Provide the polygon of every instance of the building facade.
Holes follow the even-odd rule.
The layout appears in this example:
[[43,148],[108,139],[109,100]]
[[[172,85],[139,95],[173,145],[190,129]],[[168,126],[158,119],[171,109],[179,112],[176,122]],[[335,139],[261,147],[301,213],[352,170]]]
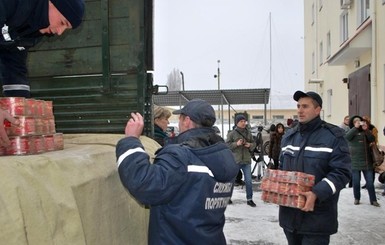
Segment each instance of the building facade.
[[304,10],[305,56],[304,60],[305,66],[305,90],[317,91],[322,97],[324,102],[322,114],[324,120],[338,125],[341,124],[345,115],[366,115],[370,116],[372,123],[378,128],[380,144],[385,145],[385,138],[382,131],[385,125],[385,89],[384,85],[385,73],[385,0],[335,0],[331,1],[321,0],[304,0]]

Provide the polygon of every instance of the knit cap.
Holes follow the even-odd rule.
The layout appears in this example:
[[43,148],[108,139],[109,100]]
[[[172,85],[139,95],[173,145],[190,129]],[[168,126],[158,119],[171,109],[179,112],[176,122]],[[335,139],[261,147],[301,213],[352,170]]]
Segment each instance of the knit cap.
[[84,0],[51,0],[52,3],[68,21],[71,23],[72,29],[76,28],[81,24],[84,13],[85,7]]
[[244,120],[246,120],[246,117],[244,115],[240,114],[238,114],[235,118],[235,125],[237,125],[239,121]]

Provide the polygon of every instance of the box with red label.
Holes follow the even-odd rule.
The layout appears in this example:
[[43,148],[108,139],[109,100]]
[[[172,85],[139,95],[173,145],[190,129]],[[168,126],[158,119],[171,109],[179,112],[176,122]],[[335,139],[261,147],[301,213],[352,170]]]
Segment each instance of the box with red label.
[[45,148],[45,151],[53,151],[55,150],[54,137],[53,135],[43,135]]
[[263,201],[277,204],[279,205],[297,208],[302,208],[305,204],[305,196],[299,194],[303,192],[311,191],[312,187],[315,181],[315,176],[301,172],[289,171],[276,170],[268,169],[265,174],[260,187],[263,191],[261,197]]
[[1,97],[0,100],[0,105],[1,109],[8,111],[11,116],[19,116],[26,115],[27,107],[26,109],[25,98],[21,97]]
[[35,152],[35,145],[30,141],[30,137],[26,136],[11,136],[13,137],[9,137],[10,143],[10,145],[6,147],[0,147],[0,154],[3,155],[23,155],[34,154]]
[[5,130],[8,136],[23,136],[34,135],[37,133],[36,130],[36,122],[35,118],[31,117],[21,116],[15,116],[15,118],[19,120],[19,125],[15,125],[10,123],[11,122],[5,121],[4,124]]
[[55,121],[53,113],[53,105],[52,101],[39,100],[19,97],[5,97],[0,99],[0,109],[6,111],[13,117],[18,120],[18,124],[12,124],[9,120],[4,120],[3,124],[8,137],[9,137],[11,144],[6,147],[0,147],[0,155],[16,155],[37,154],[49,151],[64,149],[63,134],[56,134]]

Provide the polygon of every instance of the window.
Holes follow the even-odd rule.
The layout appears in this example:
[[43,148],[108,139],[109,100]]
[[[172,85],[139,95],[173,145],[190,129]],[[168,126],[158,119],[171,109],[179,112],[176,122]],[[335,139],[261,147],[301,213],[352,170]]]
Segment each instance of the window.
[[330,30],[327,34],[327,48],[326,53],[328,59],[331,55],[331,37]]
[[260,120],[258,119],[263,119],[263,115],[254,115],[253,114],[252,119]]
[[348,12],[344,12],[341,16],[341,27],[340,25],[341,29],[341,43],[345,42],[348,38]]
[[358,15],[357,13],[358,21],[358,26],[362,24],[370,15],[370,0],[358,0],[358,9],[357,7]]
[[332,112],[332,89],[328,89],[327,92],[327,113],[326,111],[327,116],[331,116]]
[[321,40],[319,48],[319,65],[321,66],[323,63],[323,43]]
[[278,120],[284,119],[284,115],[273,115],[273,119]]

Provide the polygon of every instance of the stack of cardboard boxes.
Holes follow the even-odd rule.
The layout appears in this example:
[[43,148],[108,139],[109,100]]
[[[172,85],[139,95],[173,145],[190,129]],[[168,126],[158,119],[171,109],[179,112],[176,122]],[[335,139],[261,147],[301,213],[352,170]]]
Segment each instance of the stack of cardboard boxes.
[[305,203],[305,197],[299,193],[310,191],[314,185],[315,180],[314,176],[302,172],[288,171],[277,170],[267,169],[261,183],[262,195],[261,197],[263,201],[277,204],[283,206],[298,208],[303,208]]
[[5,97],[0,99],[0,108],[9,112],[14,117],[20,121],[19,125],[14,125],[7,121],[4,122],[4,126],[11,143],[8,147],[0,147],[0,155],[18,155],[37,154],[49,151],[61,150],[64,148],[63,137],[63,133],[56,133],[52,101],[48,101],[22,98],[23,97]]

